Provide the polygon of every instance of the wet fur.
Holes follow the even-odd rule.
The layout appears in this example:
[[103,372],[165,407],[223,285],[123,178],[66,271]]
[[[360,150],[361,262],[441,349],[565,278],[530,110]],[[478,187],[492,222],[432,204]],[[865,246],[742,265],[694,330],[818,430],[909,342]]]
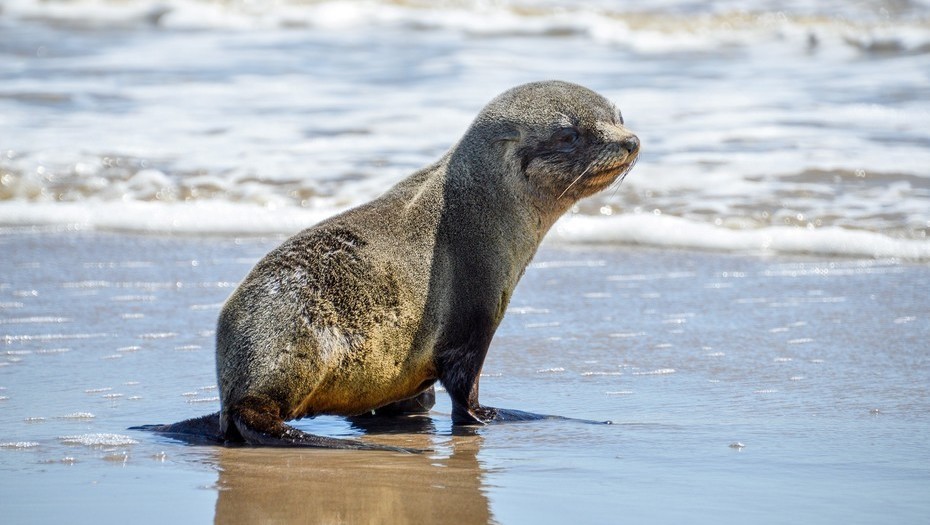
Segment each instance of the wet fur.
[[221,441],[263,445],[393,449],[359,442],[310,435],[287,425],[284,421],[321,414],[356,415],[409,406],[414,411],[429,411],[433,383],[440,380],[452,399],[454,423],[465,424],[543,417],[538,415],[483,406],[479,402],[479,376],[489,346],[519,280],[548,229],[575,201],[602,189],[627,172],[638,152],[638,139],[622,126],[622,118],[610,102],[584,87],[562,82],[541,82],[517,87],[497,97],[481,112],[458,144],[437,162],[404,179],[378,199],[324,221],[287,240],[258,263],[224,305],[217,326],[217,373],[221,398],[220,414],[148,429],[177,434],[207,433]]

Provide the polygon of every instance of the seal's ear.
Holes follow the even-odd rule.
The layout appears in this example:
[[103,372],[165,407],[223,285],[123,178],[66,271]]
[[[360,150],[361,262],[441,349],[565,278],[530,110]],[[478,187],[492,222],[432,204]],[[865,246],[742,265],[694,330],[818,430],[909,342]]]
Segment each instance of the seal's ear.
[[503,126],[495,132],[494,142],[519,142],[523,136],[516,127],[507,126]]

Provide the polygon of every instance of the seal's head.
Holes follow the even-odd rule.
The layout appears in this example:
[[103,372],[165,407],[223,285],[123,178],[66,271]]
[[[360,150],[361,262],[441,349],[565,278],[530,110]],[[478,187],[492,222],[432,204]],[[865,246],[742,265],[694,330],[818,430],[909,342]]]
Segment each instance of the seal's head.
[[[599,191],[625,176],[636,161],[640,148],[639,139],[625,127],[621,114],[609,100],[583,86],[560,81],[546,81],[521,85],[505,92],[490,102],[479,115],[465,138],[480,137],[486,141],[483,148],[476,144],[467,149],[494,150],[510,174],[518,173],[529,185],[528,189],[545,208],[561,213],[576,201]],[[496,144],[504,145],[504,149],[488,147],[488,138]]]

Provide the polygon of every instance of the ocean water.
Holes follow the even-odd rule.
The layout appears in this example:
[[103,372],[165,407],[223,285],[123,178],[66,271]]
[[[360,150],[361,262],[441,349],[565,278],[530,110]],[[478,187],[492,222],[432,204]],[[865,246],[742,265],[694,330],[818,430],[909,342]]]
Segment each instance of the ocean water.
[[582,203],[554,231],[551,239],[569,242],[648,245],[759,253],[791,253],[930,260],[930,4],[924,0],[779,2],[665,0],[648,4],[604,1],[363,1],[0,0],[0,225],[149,232],[289,234],[330,214],[370,199],[451,147],[481,107],[497,93],[525,81],[556,78],[582,83],[614,99],[644,146],[639,164],[623,185]]

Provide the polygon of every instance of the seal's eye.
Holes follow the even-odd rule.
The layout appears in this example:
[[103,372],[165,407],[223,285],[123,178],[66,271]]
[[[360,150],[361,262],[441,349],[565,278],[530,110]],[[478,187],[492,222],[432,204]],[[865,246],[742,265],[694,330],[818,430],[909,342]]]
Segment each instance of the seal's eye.
[[578,131],[574,128],[563,128],[556,132],[553,137],[553,141],[556,149],[564,151],[572,150],[580,138]]
[[619,125],[624,125],[624,120],[622,115],[620,111],[618,109],[617,114],[617,121],[621,124]]

